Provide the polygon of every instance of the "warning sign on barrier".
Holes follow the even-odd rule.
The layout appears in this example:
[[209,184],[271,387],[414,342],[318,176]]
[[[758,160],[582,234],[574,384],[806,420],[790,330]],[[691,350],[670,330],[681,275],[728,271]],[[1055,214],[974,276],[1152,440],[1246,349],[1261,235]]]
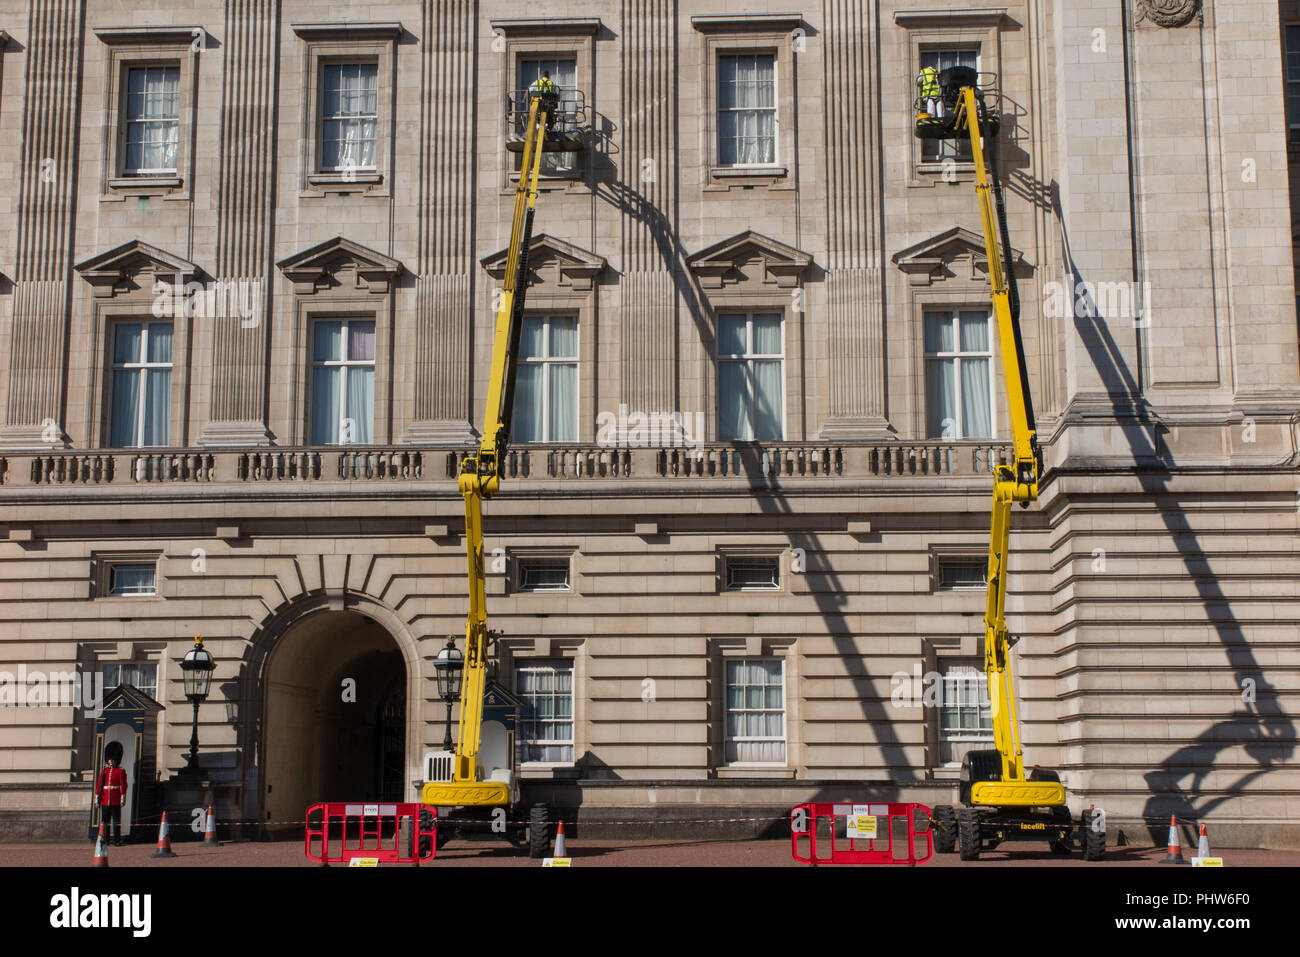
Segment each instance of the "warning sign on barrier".
[[830,864],[892,864],[915,865],[929,861],[933,855],[933,836],[930,829],[930,808],[919,804],[897,803],[865,804],[831,803],[807,803],[791,810],[792,855],[795,860],[813,865]]

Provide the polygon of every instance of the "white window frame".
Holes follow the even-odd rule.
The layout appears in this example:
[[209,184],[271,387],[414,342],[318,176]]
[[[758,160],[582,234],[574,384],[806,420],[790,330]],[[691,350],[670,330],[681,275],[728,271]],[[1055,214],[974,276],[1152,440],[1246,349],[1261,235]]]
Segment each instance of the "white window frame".
[[[747,311],[738,309],[720,309],[718,313],[718,329],[724,319],[735,318],[743,315],[746,319],[746,332],[745,353],[724,355],[718,346],[716,378],[719,384],[716,411],[716,422],[722,423],[721,367],[724,362],[745,363],[748,381],[755,387],[748,411],[748,430],[750,438],[723,438],[719,435],[719,441],[753,442],[758,441],[786,441],[788,408],[786,365],[786,317],[782,309],[767,310],[757,309]],[[772,439],[753,439],[755,428],[756,382],[753,365],[755,360],[780,360],[781,400],[780,435]],[[754,339],[754,319],[755,315],[775,315],[779,317],[781,333],[781,352],[773,354],[761,354],[753,351]]]
[[[168,438],[159,446],[145,446],[141,444],[147,406],[148,390],[146,386],[148,372],[166,370],[175,374],[175,326],[173,322],[156,321],[129,320],[113,323],[109,355],[110,359],[108,415],[108,433],[110,440],[115,431],[113,417],[117,371],[127,371],[136,374],[140,380],[132,443],[128,445],[111,447],[128,448],[166,448],[170,441],[171,421],[171,387],[168,391],[167,404],[167,424]],[[116,338],[120,329],[128,325],[140,325],[142,329],[139,358],[136,362],[116,362]],[[146,359],[149,353],[149,336],[151,328],[164,326],[172,331],[172,362],[151,362]]]
[[[958,392],[956,406],[956,430],[950,441],[965,441],[994,440],[998,436],[996,347],[997,331],[992,310],[984,306],[956,306],[948,307],[926,306],[922,310],[923,395],[928,403],[931,359],[955,359],[955,381]],[[964,358],[988,359],[989,383],[990,421],[989,436],[970,437],[966,435],[963,411],[961,370]],[[925,326],[930,316],[944,313],[951,314],[957,321],[955,340],[958,350],[933,352],[925,351]],[[981,312],[985,315],[988,326],[988,350],[983,352],[961,350],[961,312]],[[929,435],[929,409],[926,407],[924,417],[928,439],[943,439],[942,434],[938,436]]]
[[[380,104],[380,64],[377,58],[361,58],[354,59],[334,58],[322,58],[320,63],[317,126],[317,172],[327,174],[356,172],[373,173],[378,171],[382,147],[382,112]],[[325,112],[326,91],[325,86],[327,72],[332,68],[361,67],[372,67],[374,71],[374,82],[375,112],[371,114],[345,114],[327,116]],[[363,121],[370,118],[374,125],[374,146],[372,152],[375,161],[368,165],[344,165],[326,166],[324,160],[326,123],[331,120]]]
[[[122,143],[120,175],[124,177],[153,177],[177,175],[181,158],[180,121],[183,110],[183,92],[180,86],[185,75],[178,62],[140,62],[124,64],[124,80],[121,91]],[[142,72],[146,74],[146,81],[149,71],[174,71],[176,78],[176,113],[169,117],[153,117],[143,116],[133,119],[130,112],[130,79],[133,72]],[[132,124],[162,123],[170,122],[176,138],[175,166],[167,167],[143,167],[135,169],[128,166],[130,151],[130,133]]]
[[[314,404],[313,399],[317,370],[324,368],[343,368],[339,392],[339,405],[337,410],[338,432],[335,441],[319,444],[342,446],[362,443],[349,443],[341,441],[343,424],[347,419],[348,369],[353,368],[366,368],[377,369],[378,345],[378,323],[374,317],[318,317],[312,321],[308,347],[311,351],[312,379],[308,392],[308,406],[309,412]],[[341,322],[344,358],[340,360],[318,360],[314,358],[315,334],[317,323]],[[354,323],[369,323],[374,328],[375,342],[374,357],[368,360],[353,360],[348,357],[350,339],[349,326]],[[308,433],[309,439],[315,429],[315,422],[308,422]],[[377,388],[377,371],[370,379]],[[371,395],[372,417],[375,406],[375,396]],[[371,433],[373,438],[375,423],[371,420]]]
[[[121,684],[121,669],[128,668],[149,668],[153,670],[153,681],[152,688],[139,685],[131,681],[131,685],[158,701],[158,689],[159,669],[157,661],[142,660],[138,661],[101,661],[99,667],[100,673],[103,677],[105,692]],[[119,669],[118,682],[110,683],[107,673],[109,669]]]
[[[989,698],[987,676],[983,670],[969,661],[964,660],[945,662],[940,658],[942,669],[940,675],[940,698],[938,712],[938,730],[941,749],[953,744],[964,745],[981,745],[994,743],[991,702]],[[952,708],[959,714],[963,707],[969,712],[973,708],[980,727],[978,731],[957,727],[947,727],[953,722],[944,720]],[[975,685],[977,691],[976,704],[972,706],[949,701],[959,697],[956,693],[958,685]],[[946,766],[954,766],[960,764],[959,760],[945,761]],[[983,728],[987,722],[987,732]]]
[[[973,164],[973,155],[961,156],[964,140],[921,140],[919,165],[928,166],[942,165],[948,160],[967,165]],[[919,51],[919,68],[916,75],[925,67],[928,57],[946,54],[960,54],[973,52],[975,56],[975,69],[978,75],[981,67],[981,46],[977,43],[970,44],[927,45]],[[939,148],[936,156],[928,156],[926,152],[931,143]],[[913,88],[913,96],[917,93],[914,81]],[[965,147],[969,152],[969,144]]]
[[[542,365],[541,394],[541,410],[542,438],[517,443],[525,445],[577,441],[580,429],[581,403],[581,322],[577,312],[556,312],[526,314],[524,321],[531,319],[543,321],[543,356],[526,358],[521,355],[519,361],[520,365]],[[550,398],[550,386],[551,368],[559,365],[571,366],[575,369],[574,386],[576,392],[574,399],[575,418],[572,424],[572,439],[557,439],[551,435]],[[575,348],[572,356],[559,357],[551,355],[551,336],[552,322],[557,319],[570,319],[574,322]],[[512,409],[512,419],[517,418]],[[516,402],[519,394],[516,388]]]
[[[782,169],[781,154],[780,75],[778,50],[772,49],[756,49],[752,51],[722,48],[717,50],[714,66],[714,81],[713,86],[716,96],[714,104],[714,140],[712,148],[716,169]],[[771,57],[773,72],[772,78],[773,156],[772,162],[760,163],[739,163],[723,164],[721,152],[721,116],[724,111],[721,105],[721,60],[728,58],[739,58],[748,57]],[[745,108],[754,111],[767,108]]]
[[[110,562],[106,570],[105,583],[105,592],[108,597],[118,598],[156,597],[158,593],[157,566],[157,561],[136,561],[122,560]],[[153,573],[153,587],[148,591],[116,591],[114,585],[114,578],[119,568],[133,567],[150,568]]]
[[[787,664],[785,656],[728,656],[723,658],[723,700],[724,720],[723,733],[724,765],[730,767],[787,767],[789,759],[789,704],[787,694]],[[782,732],[781,737],[761,736],[731,736],[728,729],[731,714],[761,713],[766,715],[777,710],[764,707],[754,708],[745,707],[734,709],[728,704],[732,687],[728,673],[732,664],[739,664],[744,671],[748,663],[757,661],[775,661],[780,665]],[[780,742],[782,750],[782,759],[775,761],[755,761],[727,760],[726,756],[733,744],[760,743],[771,743]],[[772,685],[763,684],[765,692]],[[755,686],[749,685],[740,685],[746,688]]]
[[[724,555],[724,590],[736,592],[779,592],[782,587],[782,577],[781,560],[779,555],[771,555],[739,553]],[[756,563],[761,561],[766,562],[770,561],[774,564],[775,572],[775,582],[770,585],[741,585],[733,584],[731,568],[737,564]]]
[[[573,591],[572,572],[572,556],[545,556],[531,555],[516,557],[518,586],[515,590],[522,593],[539,594],[569,593]],[[529,566],[535,564],[563,565],[565,572],[564,584],[560,586],[529,587],[527,580]]]
[[[555,674],[564,669],[569,673],[569,719],[570,731],[568,739],[527,738],[523,714],[518,732],[519,747],[522,753],[520,764],[530,766],[572,766],[576,753],[576,684],[577,670],[575,661],[571,658],[517,659],[514,670],[515,680],[515,695],[529,706],[530,710],[537,711],[529,699],[538,697],[520,690],[520,676],[526,672],[541,673],[548,670]],[[527,760],[528,747],[567,747],[571,750],[569,759],[555,761]],[[553,698],[562,697],[556,692],[550,692]]]

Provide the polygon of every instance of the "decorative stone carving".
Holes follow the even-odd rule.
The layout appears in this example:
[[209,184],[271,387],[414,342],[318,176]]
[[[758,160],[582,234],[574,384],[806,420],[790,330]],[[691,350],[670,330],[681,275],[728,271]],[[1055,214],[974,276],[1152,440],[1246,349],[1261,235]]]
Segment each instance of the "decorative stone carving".
[[1146,19],[1161,27],[1168,28],[1181,27],[1195,19],[1199,22],[1202,15],[1201,0],[1138,0],[1138,23]]
[[[715,244],[688,257],[687,266],[699,278],[702,288],[717,289],[753,278],[762,283],[775,285],[780,288],[794,288],[812,265],[812,255],[754,231],[749,230]],[[745,266],[755,263],[759,268],[751,278],[746,271]]]
[[386,295],[403,270],[401,263],[372,249],[341,237],[336,237],[280,261],[276,265],[294,284],[294,292],[299,295],[310,295],[341,283],[343,273],[355,273],[352,288],[366,289],[373,294]]
[[[574,291],[589,292],[606,267],[606,260],[598,255],[546,234],[532,236],[529,246],[528,268],[534,279],[540,279],[544,270],[555,269],[549,279],[559,287],[571,287]],[[481,263],[485,270],[495,279],[503,279],[505,272],[509,250],[503,249],[484,258]]]

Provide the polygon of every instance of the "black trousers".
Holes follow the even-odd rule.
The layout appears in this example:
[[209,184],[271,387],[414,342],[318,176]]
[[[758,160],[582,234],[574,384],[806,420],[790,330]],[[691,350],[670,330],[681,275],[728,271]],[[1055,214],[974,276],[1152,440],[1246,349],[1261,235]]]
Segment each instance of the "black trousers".
[[101,805],[100,809],[103,822],[105,823],[109,841],[119,845],[121,841],[121,805]]

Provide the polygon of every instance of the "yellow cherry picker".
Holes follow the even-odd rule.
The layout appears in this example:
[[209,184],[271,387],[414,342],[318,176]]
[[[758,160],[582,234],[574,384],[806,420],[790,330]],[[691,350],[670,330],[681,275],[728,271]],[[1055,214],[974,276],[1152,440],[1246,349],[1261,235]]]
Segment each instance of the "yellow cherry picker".
[[1038,496],[1040,457],[1019,320],[1020,307],[994,141],[1000,120],[994,93],[974,69],[957,65],[936,74],[932,69],[919,77],[915,135],[924,139],[969,141],[976,180],[995,319],[998,327],[1005,389],[1013,439],[1012,462],[995,467],[987,577],[984,653],[995,748],[969,751],[963,758],[959,807],[941,806],[934,809],[934,849],[949,853],[959,844],[961,859],[974,860],[1003,841],[1046,840],[1054,853],[1069,854],[1076,841],[1086,860],[1101,859],[1106,841],[1104,814],[1087,808],[1075,823],[1066,804],[1066,794],[1057,772],[1036,768],[1025,774],[1009,654],[1017,639],[1008,634],[1005,606],[1010,521],[1013,503],[1027,508]]
[[528,258],[543,152],[571,151],[582,146],[568,122],[555,123],[561,113],[558,90],[548,79],[512,97],[506,122],[514,127],[506,148],[522,154],[503,286],[499,297],[483,429],[478,450],[463,459],[457,483],[464,500],[469,606],[465,631],[465,653],[461,656],[450,639],[439,660],[452,659],[461,667],[459,733],[454,752],[435,752],[427,763],[450,773],[427,772],[421,802],[439,809],[439,844],[459,820],[479,818],[517,844],[527,843],[532,857],[546,857],[550,843],[548,812],[544,805],[532,806],[526,819],[512,813],[520,798],[510,739],[503,734],[488,748],[484,738],[484,701],[489,692],[488,671],[489,646],[494,637],[487,622],[482,504],[498,492],[509,439],[520,338],[528,276]]

